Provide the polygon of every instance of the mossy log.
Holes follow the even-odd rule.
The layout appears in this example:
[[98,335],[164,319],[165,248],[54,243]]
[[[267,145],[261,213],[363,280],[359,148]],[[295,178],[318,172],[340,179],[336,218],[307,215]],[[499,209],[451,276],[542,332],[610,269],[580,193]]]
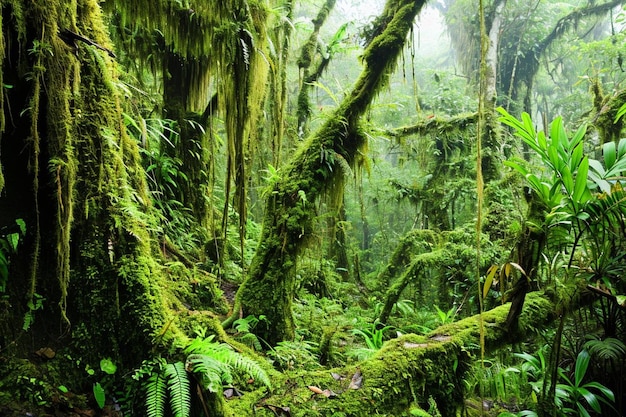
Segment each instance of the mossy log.
[[472,316],[454,323],[444,325],[425,336],[408,334],[389,341],[371,358],[355,365],[321,372],[302,372],[276,384],[274,394],[267,396],[260,392],[249,393],[238,399],[229,401],[226,406],[238,416],[256,410],[256,416],[284,415],[279,410],[289,410],[290,416],[369,416],[373,415],[394,416],[412,415],[422,408],[427,410],[433,401],[442,416],[455,416],[462,407],[465,391],[463,380],[472,363],[479,354],[479,344],[482,318],[485,338],[485,349],[489,351],[523,339],[541,326],[551,322],[558,316],[576,308],[587,299],[580,296],[589,293],[584,290],[584,283],[576,283],[567,291],[556,296],[550,292],[534,292],[527,295],[524,310],[519,317],[519,325],[513,330],[505,327],[510,304],[501,305],[480,315]]
[[[296,287],[294,270],[299,252],[313,232],[312,228],[315,211],[313,201],[335,185],[342,185],[341,180],[346,170],[346,165],[353,164],[359,156],[359,149],[365,144],[365,136],[360,132],[359,121],[375,96],[385,84],[403,48],[416,16],[426,1],[388,0],[384,10],[376,23],[379,35],[373,38],[363,55],[364,70],[352,90],[333,114],[319,130],[308,138],[286,166],[268,196],[261,240],[247,276],[236,297],[235,314],[266,316],[270,326],[255,329],[264,340],[273,345],[280,341],[294,338],[294,326],[291,305]],[[233,323],[234,316],[224,324]]]

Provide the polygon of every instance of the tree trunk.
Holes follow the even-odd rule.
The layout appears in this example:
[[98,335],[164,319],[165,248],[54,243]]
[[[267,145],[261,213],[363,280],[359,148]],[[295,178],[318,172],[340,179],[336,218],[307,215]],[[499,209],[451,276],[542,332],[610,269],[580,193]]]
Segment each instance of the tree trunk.
[[3,206],[12,205],[12,210],[0,213],[0,224],[9,224],[19,217],[25,221],[27,230],[22,246],[12,259],[7,284],[8,302],[15,307],[0,316],[0,329],[12,329],[0,336],[0,345],[13,347],[19,355],[47,346],[54,348],[67,342],[70,335],[80,358],[91,364],[106,356],[127,363],[138,363],[153,344],[152,335],[157,334],[165,320],[157,266],[153,261],[148,233],[149,196],[136,142],[127,135],[123,124],[122,101],[116,90],[117,77],[115,67],[105,52],[91,44],[60,37],[64,30],[85,35],[99,45],[107,46],[109,42],[97,0],[80,0],[70,3],[57,0],[2,1],[4,28],[2,72],[5,83],[14,86],[4,91],[6,99],[2,110],[10,126],[3,126],[1,161],[6,180],[5,194],[0,198]]
[[389,0],[382,14],[375,22],[375,34],[363,55],[364,69],[354,88],[334,113],[318,131],[308,138],[286,167],[280,171],[281,175],[267,201],[261,240],[246,279],[238,291],[236,312],[241,311],[245,315],[265,315],[269,321],[269,326],[259,330],[260,336],[273,345],[282,340],[292,339],[294,335],[294,323],[292,315],[292,302],[296,285],[294,271],[298,254],[312,233],[312,225],[315,214],[313,201],[332,185],[336,175],[344,175],[342,164],[354,162],[358,150],[366,140],[360,132],[357,124],[376,94],[387,81],[387,76],[394,66],[417,14],[424,5],[425,1]]

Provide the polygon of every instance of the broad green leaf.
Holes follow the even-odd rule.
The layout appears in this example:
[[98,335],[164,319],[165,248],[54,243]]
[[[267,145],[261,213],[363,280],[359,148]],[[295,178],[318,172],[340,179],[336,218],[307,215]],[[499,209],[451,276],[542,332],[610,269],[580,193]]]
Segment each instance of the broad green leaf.
[[583,396],[587,402],[591,407],[594,411],[599,412],[601,411],[601,407],[597,396],[596,395],[585,388],[581,386],[578,390],[579,394]]
[[619,140],[618,145],[618,158],[620,158],[625,155],[626,155],[626,138],[623,138]]
[[100,360],[100,367],[102,371],[110,375],[112,375],[116,373],[117,367],[113,361],[109,358],[105,358]]
[[587,157],[585,156],[579,165],[575,180],[573,197],[576,202],[584,203],[589,200],[589,192],[587,184],[587,177],[589,166],[589,162]]
[[510,167],[522,174],[522,175],[526,176],[528,173],[527,169],[523,166],[513,161],[509,160],[505,161],[504,162],[505,165]]
[[562,127],[562,118],[559,116],[553,120],[550,126],[550,138],[552,147],[557,147],[564,142],[567,142],[567,137],[563,142]]
[[545,135],[546,134],[542,131],[539,131],[537,135],[537,140],[538,146],[542,149],[547,149],[547,141]]
[[[562,182],[566,192],[569,196],[573,197],[575,189],[574,186],[574,179],[573,174],[568,165],[563,164],[559,171]],[[585,176],[585,182],[586,180],[586,174]]]
[[549,160],[547,161],[554,171],[560,171],[561,160],[560,160],[557,149],[555,146],[549,146],[547,150],[548,151],[547,153]]
[[603,145],[603,154],[604,164],[606,168],[610,170],[610,169],[614,164],[617,158],[615,142],[608,142]]
[[[578,411],[578,416],[583,417],[591,417],[589,413],[583,406],[580,402],[577,402],[576,404]],[[566,414],[564,415],[568,415],[570,414]],[[574,411],[573,409],[572,412]]]
[[18,224],[18,225],[23,236],[26,232],[26,225],[24,220],[20,218],[19,218],[14,221]]
[[93,391],[94,397],[98,405],[101,409],[104,407],[105,403],[105,397],[106,399],[105,393],[103,388],[99,382],[97,382],[93,384]]
[[626,115],[626,103],[624,103],[620,108],[618,111],[614,120],[614,123],[617,123],[622,116],[624,116],[625,113]]
[[574,148],[571,156],[570,163],[570,168],[572,172],[576,171],[576,170],[580,164],[583,158],[583,148],[582,144],[580,144]]
[[581,143],[586,133],[587,127],[584,123],[583,125],[582,125],[578,128],[569,144],[569,150],[572,151],[580,145],[582,147]]
[[616,401],[615,400],[615,396],[612,390],[596,381],[592,381],[584,385],[584,387],[589,388],[594,388],[600,391],[604,397],[605,397],[612,402]]
[[580,386],[585,375],[587,370],[590,359],[590,356],[587,350],[582,350],[578,355],[576,362],[575,369],[575,386],[578,387]]
[[588,159],[589,166],[600,178],[604,178],[605,170],[601,162],[597,160],[593,159]]

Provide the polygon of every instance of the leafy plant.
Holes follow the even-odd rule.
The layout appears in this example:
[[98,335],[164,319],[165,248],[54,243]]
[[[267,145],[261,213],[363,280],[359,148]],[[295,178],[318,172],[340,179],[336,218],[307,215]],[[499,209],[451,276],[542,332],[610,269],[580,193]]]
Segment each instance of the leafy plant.
[[258,323],[263,321],[267,323],[267,317],[261,314],[258,318],[252,315],[246,316],[248,317],[238,319],[233,322],[233,326],[236,331],[235,338],[239,341],[258,351],[263,350],[259,339],[252,331],[258,324]]
[[453,305],[449,310],[445,311],[441,310],[436,304],[435,306],[434,304],[440,324],[443,325],[452,322],[456,313],[456,309]]
[[26,229],[25,223],[22,218],[14,220],[18,228],[18,231],[7,233],[0,236],[0,293],[6,292],[6,287],[9,275],[9,268],[11,255],[17,254],[18,248],[21,238],[25,235]]
[[562,399],[563,403],[571,405],[570,407],[564,407],[560,410],[566,415],[590,417],[587,406],[597,413],[601,413],[601,403],[609,404],[615,401],[614,393],[608,388],[598,382],[594,381],[583,383],[591,357],[587,350],[583,350],[578,354],[575,366],[573,380],[561,369],[558,370],[561,377],[565,382],[557,385],[557,389],[559,389],[566,394]]
[[537,395],[541,393],[548,365],[546,359],[545,352],[549,346],[545,345],[537,351],[537,356],[535,356],[525,352],[521,353],[514,353],[515,356],[523,360],[520,369],[527,379],[532,390],[533,401],[537,403]]
[[[160,417],[165,416],[166,403],[169,397],[169,407],[174,417],[188,417],[190,413],[192,397],[192,379],[202,389],[210,393],[219,393],[223,388],[224,384],[232,384],[235,374],[248,375],[265,386],[271,389],[271,384],[268,376],[264,369],[256,362],[235,351],[228,344],[213,342],[214,336],[205,337],[196,337],[183,351],[187,356],[185,362],[180,361],[169,363],[162,359],[157,359],[153,364],[148,378],[144,385],[146,413],[148,417]],[[137,371],[145,374],[141,369]]]
[[282,370],[307,369],[307,370],[320,368],[318,349],[318,344],[304,340],[298,340],[296,341],[283,341],[278,343],[276,347],[267,352],[267,356],[273,361],[273,365],[278,369]]
[[354,348],[347,352],[348,355],[355,357],[359,360],[363,360],[369,358],[377,351],[381,349],[384,343],[384,335],[387,330],[393,329],[393,326],[388,326],[380,327],[380,322],[376,321],[368,328],[358,329],[352,329],[353,335],[361,336],[365,340],[366,347]]
[[27,303],[28,310],[25,314],[23,323],[23,327],[22,327],[24,331],[28,331],[35,319],[35,314],[34,316],[35,311],[39,310],[43,308],[43,302],[45,298],[35,292],[32,297]]

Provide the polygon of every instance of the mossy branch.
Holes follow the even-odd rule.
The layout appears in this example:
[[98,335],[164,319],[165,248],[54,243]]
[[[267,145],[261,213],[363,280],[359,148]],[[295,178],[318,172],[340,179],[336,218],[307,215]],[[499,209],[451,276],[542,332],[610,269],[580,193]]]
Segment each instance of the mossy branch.
[[477,113],[471,113],[448,117],[434,117],[419,121],[413,125],[401,127],[385,131],[385,134],[390,137],[397,138],[401,138],[412,135],[418,135],[423,136],[432,134],[436,134],[444,132],[452,132],[462,130],[471,125],[476,124],[477,120]]
[[377,21],[379,35],[373,39],[363,54],[364,69],[352,90],[334,113],[319,130],[306,140],[283,171],[283,175],[268,197],[260,245],[251,264],[249,274],[238,292],[236,305],[241,307],[244,315],[265,315],[271,324],[264,329],[257,327],[261,337],[271,344],[294,337],[294,324],[291,309],[291,305],[296,287],[294,269],[298,254],[312,233],[312,221],[315,215],[314,204],[302,202],[301,194],[311,203],[329,189],[337,175],[343,175],[342,170],[335,168],[340,157],[352,165],[366,140],[359,128],[359,119],[366,111],[376,95],[387,82],[389,73],[395,65],[418,13],[424,5],[425,1],[389,0],[381,16]]

